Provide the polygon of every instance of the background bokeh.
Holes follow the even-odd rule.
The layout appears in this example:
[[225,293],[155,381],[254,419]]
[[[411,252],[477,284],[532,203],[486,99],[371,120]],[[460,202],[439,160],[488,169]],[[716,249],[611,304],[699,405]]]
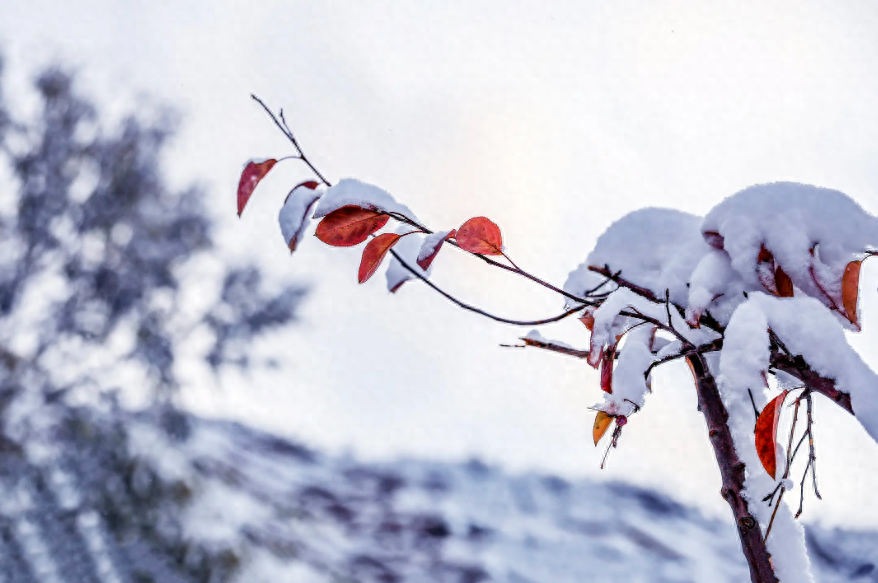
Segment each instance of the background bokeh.
[[[0,46],[7,58],[6,92],[19,108],[37,107],[28,76],[41,65],[59,61],[78,71],[80,87],[113,115],[129,110],[132,103],[168,102],[183,114],[180,134],[170,148],[166,167],[173,185],[202,181],[211,197],[208,205],[221,221],[223,253],[232,262],[255,258],[281,280],[311,283],[311,291],[300,312],[303,323],[257,347],[262,356],[279,360],[276,370],[221,375],[194,364],[184,367],[181,401],[196,413],[242,420],[335,451],[349,450],[370,460],[408,456],[454,459],[476,456],[516,469],[533,468],[569,475],[597,475],[649,484],[725,517],[718,476],[686,370],[669,366],[656,375],[646,410],[632,421],[603,473],[591,437],[591,405],[599,399],[596,374],[582,363],[546,353],[499,348],[528,331],[479,320],[412,282],[391,297],[378,276],[361,288],[356,283],[357,250],[331,250],[311,239],[290,259],[278,232],[276,214],[288,189],[308,175],[304,168],[286,162],[263,182],[240,222],[234,214],[234,192],[242,165],[249,158],[287,155],[288,145],[248,95],[252,92],[284,111],[310,157],[332,181],[348,175],[381,185],[435,228],[453,228],[472,215],[487,215],[501,225],[508,250],[519,265],[561,284],[610,222],[641,206],[670,206],[703,215],[723,197],[754,183],[786,179],[836,188],[849,194],[874,215],[878,210],[878,6],[871,2],[741,3],[723,6],[697,2],[352,2],[74,2],[5,0],[0,8]],[[878,526],[878,506],[871,503],[878,481],[878,450],[855,421],[822,401],[816,408],[822,503],[809,502],[805,519],[845,525]],[[543,290],[483,269],[479,263],[447,252],[434,263],[434,279],[470,302],[513,317],[534,318],[555,314],[563,302]],[[866,267],[862,290],[864,333],[854,340],[866,360],[878,366],[878,264]],[[546,336],[584,345],[587,334],[575,320],[544,330]],[[129,397],[136,404],[139,389],[134,382]]]

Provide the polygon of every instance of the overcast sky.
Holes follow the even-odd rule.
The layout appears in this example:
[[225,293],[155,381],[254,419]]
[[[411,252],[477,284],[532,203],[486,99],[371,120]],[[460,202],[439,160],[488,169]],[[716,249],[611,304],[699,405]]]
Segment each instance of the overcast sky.
[[[625,479],[658,487],[725,517],[727,510],[688,372],[669,366],[657,374],[644,412],[631,421],[605,472],[591,440],[592,404],[600,400],[597,377],[585,364],[551,354],[498,348],[529,331],[479,320],[412,282],[390,297],[380,276],[363,286],[356,285],[357,250],[330,250],[310,239],[290,258],[277,228],[277,211],[289,187],[308,176],[304,168],[288,163],[264,180],[240,222],[235,216],[234,192],[243,162],[252,157],[279,157],[290,153],[280,134],[249,99],[251,91],[284,110],[307,152],[331,181],[350,175],[386,188],[436,230],[455,227],[471,216],[487,215],[501,226],[508,250],[518,264],[558,284],[583,260],[597,237],[613,220],[641,206],[669,206],[702,215],[725,196],[754,183],[788,179],[846,191],[873,214],[878,211],[878,5],[872,2],[727,3],[669,2],[295,2],[144,2],[4,0],[0,9],[0,46],[7,56],[7,91],[24,101],[27,76],[36,66],[58,60],[81,72],[82,88],[114,113],[145,100],[170,102],[185,116],[167,163],[173,183],[204,182],[223,231],[221,252],[230,262],[255,257],[281,278],[309,282],[314,290],[302,309],[303,323],[259,350],[282,358],[281,370],[247,377],[226,374],[219,385],[193,370],[183,400],[201,414],[230,416],[328,448],[374,458],[414,455],[456,460],[473,455],[513,468]],[[806,517],[834,523],[878,526],[878,450],[857,423],[825,402],[816,404],[822,502],[808,501]],[[557,314],[563,302],[544,290],[485,270],[480,263],[447,252],[434,263],[434,279],[467,300],[509,317],[537,318]],[[878,366],[878,301],[865,302],[865,333],[856,342],[866,359]],[[584,346],[587,334],[576,321],[546,329],[543,334]],[[878,295],[878,265],[867,269],[863,296]]]

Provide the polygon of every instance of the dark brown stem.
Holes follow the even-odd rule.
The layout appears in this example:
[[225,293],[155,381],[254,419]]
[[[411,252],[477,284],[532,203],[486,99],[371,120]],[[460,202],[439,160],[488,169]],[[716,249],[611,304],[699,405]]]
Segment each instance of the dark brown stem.
[[525,345],[518,345],[521,347],[533,347],[571,356],[580,359],[587,359],[589,355],[589,351],[585,350],[579,350],[562,346],[549,342],[540,341],[529,338],[521,338]]
[[740,459],[735,449],[728,423],[728,414],[722,401],[715,380],[702,355],[696,354],[687,358],[695,376],[699,407],[706,420],[710,439],[719,467],[722,479],[721,495],[728,503],[734,516],[743,552],[750,568],[751,579],[752,583],[774,583],[778,581],[774,573],[758,522],[748,510],[748,505],[742,494],[744,487],[745,465]]
[[395,250],[391,249],[390,252],[394,258],[398,260],[402,266],[432,289],[459,307],[478,314],[498,322],[520,326],[536,326],[550,323],[558,321],[568,317],[582,310],[586,306],[580,305],[566,311],[556,316],[539,320],[524,321],[509,319],[493,315],[481,309],[466,303],[458,299],[437,286],[418,271],[412,267],[403,259],[399,255]]

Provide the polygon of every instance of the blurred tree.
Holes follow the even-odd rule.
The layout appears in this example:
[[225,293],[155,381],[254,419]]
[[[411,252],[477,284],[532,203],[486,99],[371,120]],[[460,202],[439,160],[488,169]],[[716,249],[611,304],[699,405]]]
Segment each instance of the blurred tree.
[[178,347],[196,334],[212,336],[212,345],[203,356],[214,371],[225,365],[249,367],[246,348],[254,336],[292,321],[304,288],[290,286],[270,295],[258,269],[254,265],[225,270],[219,295],[211,301],[212,290],[197,289],[200,307],[184,302],[186,270],[211,249],[214,235],[201,188],[170,190],[163,180],[159,160],[178,120],[167,110],[127,116],[114,131],[105,130],[95,106],[76,92],[71,74],[51,67],[36,76],[35,86],[41,107],[32,118],[17,117],[0,93],[0,316],[0,410],[8,427],[10,406],[22,393],[34,393],[27,403],[55,400],[79,389],[116,389],[122,370],[144,379],[154,395],[165,401],[179,384],[175,369]]

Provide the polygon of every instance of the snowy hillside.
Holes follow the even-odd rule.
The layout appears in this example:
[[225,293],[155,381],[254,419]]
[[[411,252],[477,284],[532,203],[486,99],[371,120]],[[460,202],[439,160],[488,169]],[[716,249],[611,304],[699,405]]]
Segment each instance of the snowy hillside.
[[[2,454],[2,536],[0,581],[203,582],[401,582],[409,581],[541,583],[590,582],[737,582],[749,578],[730,522],[707,520],[695,510],[656,493],[621,483],[570,482],[544,475],[510,475],[475,461],[457,465],[408,460],[390,464],[363,464],[351,459],[325,456],[288,441],[233,423],[201,420],[172,412],[135,415],[61,409],[50,439]],[[819,581],[878,581],[878,533],[857,533],[809,529],[809,542]]]

